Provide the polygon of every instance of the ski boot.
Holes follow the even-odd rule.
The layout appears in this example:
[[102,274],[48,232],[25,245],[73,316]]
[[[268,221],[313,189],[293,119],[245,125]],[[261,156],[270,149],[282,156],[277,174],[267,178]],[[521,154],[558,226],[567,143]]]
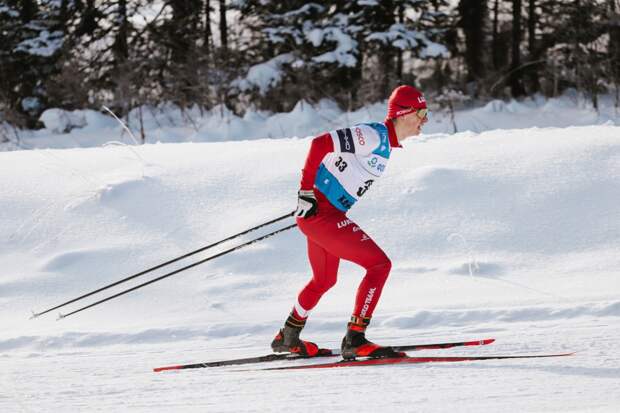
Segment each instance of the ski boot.
[[313,357],[319,355],[320,351],[324,353],[325,349],[321,349],[314,343],[302,340],[299,337],[301,331],[305,325],[306,319],[299,320],[292,312],[286,321],[285,325],[278,333],[272,342],[271,345],[272,350],[277,353],[288,352],[304,357]]
[[347,332],[342,341],[341,348],[341,353],[344,360],[353,360],[358,357],[379,358],[391,358],[404,357],[407,355],[403,352],[397,352],[391,347],[378,345],[367,340],[365,336],[365,331],[371,319],[352,316],[351,320],[348,324]]

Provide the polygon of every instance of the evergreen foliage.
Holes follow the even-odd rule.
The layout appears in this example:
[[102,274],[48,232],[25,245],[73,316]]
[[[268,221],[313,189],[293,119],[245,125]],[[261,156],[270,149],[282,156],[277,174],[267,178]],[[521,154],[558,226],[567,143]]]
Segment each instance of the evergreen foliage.
[[124,117],[135,107],[171,102],[184,109],[196,105],[207,110],[221,104],[239,113],[251,107],[273,111],[289,111],[301,100],[316,102],[329,97],[348,110],[385,99],[396,84],[416,84],[435,96],[446,90],[469,97],[457,102],[500,97],[514,97],[541,92],[551,96],[571,87],[590,95],[596,107],[598,94],[612,90],[617,96],[620,82],[620,0],[461,0],[457,3],[442,0],[356,0],[316,1],[287,0],[182,0],[170,2],[143,0],[0,0],[0,112],[5,120],[22,127],[37,127],[40,114],[48,107],[100,109],[105,104]]

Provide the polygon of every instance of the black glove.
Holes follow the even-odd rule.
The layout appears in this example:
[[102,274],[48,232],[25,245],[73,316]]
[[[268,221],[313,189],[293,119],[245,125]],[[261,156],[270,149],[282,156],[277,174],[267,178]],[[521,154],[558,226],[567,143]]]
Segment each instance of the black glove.
[[308,218],[312,216],[317,214],[318,210],[318,203],[313,190],[298,190],[298,204],[297,208],[295,212],[295,216],[304,218]]

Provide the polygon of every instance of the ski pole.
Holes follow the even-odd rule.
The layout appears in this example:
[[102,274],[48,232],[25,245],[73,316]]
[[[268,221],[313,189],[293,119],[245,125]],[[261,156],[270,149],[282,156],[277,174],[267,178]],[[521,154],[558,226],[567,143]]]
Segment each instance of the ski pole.
[[38,313],[32,313],[31,319],[36,318],[42,315],[75,302],[110,288],[126,282],[153,271],[211,248],[259,229],[293,216],[294,211],[272,220],[256,226],[216,242],[193,251],[183,255],[137,273],[107,285],[55,306]]
[[283,232],[296,226],[296,224],[293,224],[270,233],[237,246],[194,263],[168,273],[128,289],[122,291],[118,293],[100,300],[89,305],[85,306],[66,314],[59,314],[58,319],[62,319],[82,311],[118,297],[133,291],[171,276],[204,263],[242,248],[268,238],[277,234]]

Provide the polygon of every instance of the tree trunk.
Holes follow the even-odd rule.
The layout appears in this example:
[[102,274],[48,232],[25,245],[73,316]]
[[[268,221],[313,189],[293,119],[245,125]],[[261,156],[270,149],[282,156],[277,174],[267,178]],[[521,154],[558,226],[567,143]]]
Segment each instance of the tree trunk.
[[59,14],[58,28],[66,35],[67,34],[69,21],[68,4],[69,0],[61,0]]
[[493,12],[492,35],[492,52],[493,66],[496,71],[501,70],[501,53],[499,43],[499,0],[494,0]]
[[[536,37],[536,27],[537,23],[536,6],[536,0],[528,0],[528,40],[529,62],[539,61],[540,55],[537,48]],[[529,81],[531,89],[529,93],[537,93],[540,89],[539,73],[538,71],[539,63],[533,63],[528,68]]]
[[582,24],[582,19],[578,18],[581,5],[580,0],[575,0],[574,2],[575,18],[573,22],[572,45],[572,53],[575,57],[576,62],[575,67],[575,77],[576,89],[581,93],[583,93],[584,85],[583,87],[584,75],[583,77],[581,68],[585,61],[584,53],[580,47],[580,40],[579,38],[583,30]]
[[609,49],[609,59],[611,67],[611,74],[613,83],[615,86],[615,106],[616,108],[620,107],[620,95],[619,91],[620,85],[620,11],[617,6],[615,0],[608,0],[609,4],[610,25],[609,36],[610,36]]
[[[398,48],[397,53],[396,73],[397,81],[400,83],[403,77],[403,50]],[[398,23],[403,25],[404,21],[404,7],[402,4],[398,6]]]
[[523,72],[521,68],[520,44],[522,35],[521,18],[522,0],[513,0],[513,7],[512,12],[513,22],[512,31],[512,57],[510,77],[510,82],[511,92],[513,97],[520,97],[526,94],[522,82]]
[[[395,63],[397,50],[390,43],[382,47],[379,55],[383,77],[381,79],[381,89],[379,92],[380,99],[384,99],[388,97],[392,88],[392,84],[393,68]],[[379,3],[381,4],[380,13],[380,21],[378,22],[385,31],[397,21],[394,14],[394,2],[391,0],[383,0]]]
[[97,5],[95,4],[95,0],[86,0],[85,10],[81,11],[80,21],[78,25],[74,34],[77,37],[82,37],[86,35],[92,38],[94,32],[98,29],[97,16],[98,12],[97,9]]
[[20,2],[21,4],[20,13],[20,17],[23,23],[27,23],[34,19],[38,10],[37,3],[35,0],[25,0]]
[[129,55],[128,48],[128,30],[127,7],[127,0],[118,0],[118,8],[117,19],[114,20],[118,24],[118,28],[112,48],[116,65],[122,65],[127,59]]
[[168,24],[168,39],[170,46],[170,57],[171,61],[169,77],[168,90],[171,99],[184,109],[197,101],[197,72],[195,67],[197,55],[196,42],[201,36],[199,32],[200,20],[202,9],[202,0],[178,0],[170,3],[172,10],[172,17]]
[[201,0],[178,0],[170,3],[172,7],[172,17],[169,35],[172,46],[173,44],[171,58],[174,64],[183,64],[187,62],[193,42],[197,37],[197,31],[201,7]]
[[130,94],[131,74],[127,65],[127,61],[129,56],[128,45],[128,31],[127,4],[127,0],[118,0],[118,8],[117,17],[114,21],[118,26],[112,47],[112,51],[114,58],[113,63],[115,68],[112,73],[113,78],[112,81],[116,86],[115,99],[116,97],[116,105],[120,110],[120,117],[127,115],[131,107],[130,98]]
[[[27,128],[35,128],[37,125],[37,119],[40,112],[40,104],[35,106],[23,105],[28,101],[25,99],[39,99],[39,103],[41,97],[38,92],[37,84],[40,83],[40,69],[36,66],[42,64],[41,60],[28,54],[20,58],[15,59],[15,63],[12,68],[14,72],[11,77],[13,77],[18,81],[11,87],[15,97],[12,103],[17,112],[24,116],[23,120]],[[28,0],[20,2],[20,19],[24,26],[28,26],[31,22],[37,18],[38,10],[37,2],[32,0]]]
[[207,55],[209,54],[211,47],[212,38],[211,23],[211,9],[210,0],[205,0],[205,7],[204,11],[205,15],[204,32],[204,50]]
[[226,0],[219,0],[219,9],[220,19],[219,24],[221,43],[222,49],[227,52],[228,48],[228,31],[226,15]]
[[[460,0],[458,7],[460,18],[460,26],[464,29],[466,47],[465,56],[465,60],[467,68],[467,82],[477,82],[485,76],[484,64],[485,36],[485,28],[487,17],[487,0]],[[478,87],[476,87],[475,94],[478,95]]]

